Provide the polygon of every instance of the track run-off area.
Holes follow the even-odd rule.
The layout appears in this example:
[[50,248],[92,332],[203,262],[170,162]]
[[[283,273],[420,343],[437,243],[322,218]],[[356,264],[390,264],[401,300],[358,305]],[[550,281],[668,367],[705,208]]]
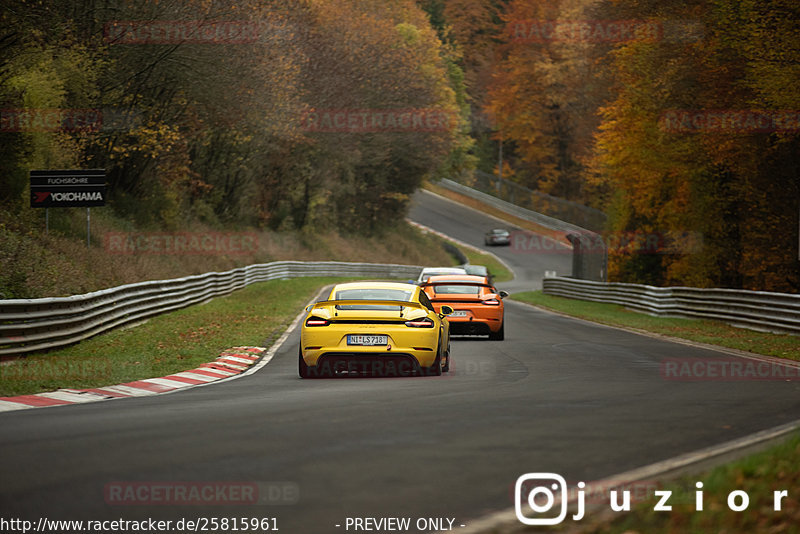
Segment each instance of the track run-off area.
[[[297,378],[298,329],[289,335],[266,366],[241,378],[173,394],[69,406],[0,413],[0,510],[2,518],[111,520],[152,518],[174,521],[230,518],[263,520],[247,531],[278,530],[285,533],[356,532],[356,518],[364,528],[370,519],[410,518],[409,530],[467,530],[482,517],[513,507],[514,484],[519,476],[531,472],[558,473],[568,481],[594,481],[795,421],[800,413],[800,381],[680,381],[664,377],[664,362],[676,359],[719,359],[726,354],[555,315],[508,299],[506,303],[505,341],[454,338],[452,372],[441,377],[373,378],[304,380]],[[409,219],[481,248],[485,231],[501,225],[497,220],[423,191],[416,195]],[[562,253],[515,252],[511,246],[491,250],[515,271],[515,279],[498,287],[513,292],[540,288],[545,269],[569,275],[570,256]],[[385,521],[371,531],[389,531],[398,524]]]

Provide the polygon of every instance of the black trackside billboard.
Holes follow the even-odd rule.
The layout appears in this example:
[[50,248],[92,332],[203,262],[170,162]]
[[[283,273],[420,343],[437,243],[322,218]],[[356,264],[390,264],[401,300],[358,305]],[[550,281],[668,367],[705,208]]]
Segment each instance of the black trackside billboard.
[[89,170],[30,170],[31,208],[68,207],[97,207],[105,205],[106,189],[105,169],[93,169]]

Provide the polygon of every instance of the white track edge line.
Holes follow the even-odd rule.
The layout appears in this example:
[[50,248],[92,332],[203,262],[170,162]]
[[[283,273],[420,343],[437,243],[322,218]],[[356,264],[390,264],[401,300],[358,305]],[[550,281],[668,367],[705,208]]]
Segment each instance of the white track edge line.
[[[755,446],[768,441],[780,438],[800,429],[800,419],[789,423],[761,431],[717,445],[711,446],[611,476],[587,485],[585,492],[589,494],[592,488],[618,485],[622,483],[630,483],[646,479],[654,479],[667,473],[686,468],[714,458],[719,457]],[[518,530],[526,527],[516,518],[516,509],[508,508],[470,521],[467,527],[458,531],[464,534],[480,534],[492,532],[504,527],[512,528]],[[574,501],[576,496],[569,500]]]
[[528,307],[550,314],[590,324],[595,326],[618,330],[658,340],[685,345],[695,348],[718,352],[732,356],[794,368],[800,367],[800,361],[793,360],[772,356],[758,354],[718,345],[708,344],[633,328],[596,322],[589,319],[578,317],[515,299],[508,300],[516,305]]

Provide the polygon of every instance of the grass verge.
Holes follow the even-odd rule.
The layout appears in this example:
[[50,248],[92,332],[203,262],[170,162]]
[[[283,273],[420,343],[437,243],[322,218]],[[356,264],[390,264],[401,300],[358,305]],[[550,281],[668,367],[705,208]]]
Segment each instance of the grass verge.
[[66,348],[6,362],[0,365],[0,397],[51,391],[61,388],[83,389],[163,376],[190,369],[216,358],[223,350],[237,346],[270,346],[283,332],[304,306],[323,285],[345,280],[341,278],[297,278],[257,283],[223,297],[218,297],[206,303],[152,318],[145,323],[131,328],[114,330]]
[[[79,210],[67,210],[54,217],[61,223],[45,235],[42,210],[27,210],[18,214],[0,212],[0,299],[36,298],[74,295],[141,281],[170,279],[216,271],[224,271],[252,264],[283,260],[310,261],[344,261],[430,265],[447,264],[452,260],[438,241],[407,224],[401,222],[374,236],[342,235],[334,232],[304,231],[275,231],[231,227],[213,228],[196,223],[174,229],[152,228],[138,229],[106,210],[92,215],[92,247],[86,245],[86,223]],[[194,238],[199,242],[209,236],[220,236],[239,243],[243,234],[248,236],[248,245],[235,252],[223,246],[195,253],[184,253],[168,247],[140,247],[123,254],[108,243],[105,236],[115,237],[124,242],[147,244],[150,232],[157,236]]]
[[669,336],[765,355],[796,360],[800,360],[800,344],[797,336],[786,334],[772,334],[734,327],[718,321],[677,318],[654,317],[627,309],[618,305],[579,300],[547,295],[540,291],[513,294],[514,299],[555,311],[607,325],[626,327]]
[[[796,435],[786,441],[770,449],[714,469],[699,477],[681,479],[665,488],[672,491],[673,511],[654,511],[655,498],[640,503],[629,513],[621,515],[601,524],[587,525],[583,532],[607,534],[626,533],[670,534],[674,533],[699,534],[714,532],[737,533],[800,533],[800,509],[797,491],[800,486],[800,435]],[[732,511],[728,504],[728,498],[732,491],[744,491],[748,496],[749,506],[741,512]],[[703,510],[696,510],[696,486],[697,481],[703,482],[702,493]],[[774,492],[788,491],[788,495],[781,500],[781,510],[775,510]]]

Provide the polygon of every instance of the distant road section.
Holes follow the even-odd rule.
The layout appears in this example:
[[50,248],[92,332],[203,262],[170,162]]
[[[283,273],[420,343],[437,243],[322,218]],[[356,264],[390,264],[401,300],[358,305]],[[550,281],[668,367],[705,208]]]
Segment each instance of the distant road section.
[[502,222],[492,216],[454,202],[425,190],[420,190],[414,195],[409,213],[410,219],[467,243],[496,254],[514,271],[515,280],[497,285],[505,291],[514,292],[541,289],[545,271],[554,271],[559,275],[570,275],[572,267],[571,251],[567,249],[554,250],[537,244],[553,243],[550,239],[540,235],[542,241],[537,241],[535,237],[512,241],[512,245],[507,247],[488,247],[484,245],[484,235],[489,229],[501,227],[514,231],[521,231],[521,229],[509,223]]

